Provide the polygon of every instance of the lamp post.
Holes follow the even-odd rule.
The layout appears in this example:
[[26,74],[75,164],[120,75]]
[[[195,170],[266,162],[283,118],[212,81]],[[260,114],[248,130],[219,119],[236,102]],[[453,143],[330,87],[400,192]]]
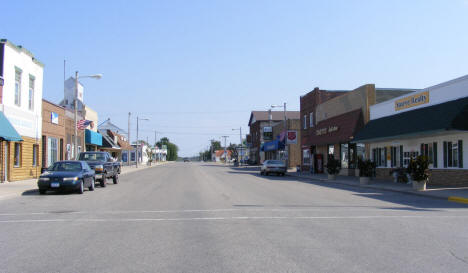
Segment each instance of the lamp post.
[[227,164],[227,158],[226,143],[226,139],[230,136],[222,136],[223,139],[224,137],[224,150],[225,160],[225,164]]
[[77,122],[78,108],[77,110],[78,105],[77,101],[78,97],[78,93],[79,79],[86,78],[102,79],[102,74],[87,75],[83,76],[79,76],[79,72],[77,70],[75,73],[75,90],[74,109],[74,116],[75,130],[74,149],[75,159],[79,158],[78,157],[78,135]]
[[238,128],[240,129],[232,129],[232,131],[234,131],[239,130],[240,134],[240,148],[239,152],[240,150],[239,156],[240,154],[240,162],[242,166],[243,155],[242,148],[243,144],[242,146],[242,127]]
[[286,169],[290,168],[289,167],[289,146],[287,143],[287,125],[286,106],[286,102],[284,102],[283,105],[271,105],[271,108],[277,108],[282,107],[284,112],[284,123],[285,143],[285,147]]
[[136,138],[136,153],[135,157],[136,161],[136,168],[138,168],[138,163],[139,145],[138,141],[139,135],[139,120],[143,120],[148,121],[150,120],[146,118],[139,118],[137,115],[137,130],[136,135],[137,133]]

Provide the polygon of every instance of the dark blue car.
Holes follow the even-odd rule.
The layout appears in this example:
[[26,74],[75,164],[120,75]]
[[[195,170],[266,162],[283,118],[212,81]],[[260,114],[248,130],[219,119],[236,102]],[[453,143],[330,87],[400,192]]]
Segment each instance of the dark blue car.
[[45,194],[47,190],[67,190],[76,191],[81,194],[82,194],[86,186],[90,191],[93,191],[95,186],[95,173],[85,161],[57,161],[43,173],[42,173],[38,180],[38,185],[40,194]]

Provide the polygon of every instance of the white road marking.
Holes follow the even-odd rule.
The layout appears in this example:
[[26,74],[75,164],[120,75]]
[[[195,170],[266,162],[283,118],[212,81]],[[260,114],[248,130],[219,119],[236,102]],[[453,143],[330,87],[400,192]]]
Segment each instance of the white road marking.
[[468,218],[468,215],[436,215],[432,216],[414,215],[394,215],[390,216],[374,215],[369,215],[367,216],[290,216],[257,216],[249,217],[251,216],[228,217],[202,217],[180,218],[130,218],[116,219],[94,218],[72,219],[34,219],[12,220],[0,220],[0,223],[19,223],[62,222],[149,222],[172,221],[213,221],[225,220],[229,221],[236,220],[313,220],[322,219],[326,220],[328,219],[332,220],[341,219],[347,220],[376,219],[404,218],[408,219],[415,218],[419,219],[442,218]]
[[[297,212],[318,211],[322,211],[336,209],[361,212],[364,211],[380,211],[378,212],[387,211],[389,212],[394,211],[400,211],[404,209],[411,209],[417,211],[426,211],[430,213],[431,209],[418,208],[414,207],[396,207],[392,208],[382,207],[376,207],[372,208],[364,207],[361,208],[357,207],[346,207],[322,206],[324,207],[302,208],[258,208],[226,209],[202,209],[180,210],[129,210],[107,211],[81,211],[59,212],[50,211],[42,212],[9,213],[0,213],[0,216],[16,216],[35,215],[68,214],[136,214],[140,213],[144,214],[157,213],[182,213],[205,212],[209,213],[212,212],[259,212]],[[434,209],[433,211],[443,212],[450,211],[449,209]]]

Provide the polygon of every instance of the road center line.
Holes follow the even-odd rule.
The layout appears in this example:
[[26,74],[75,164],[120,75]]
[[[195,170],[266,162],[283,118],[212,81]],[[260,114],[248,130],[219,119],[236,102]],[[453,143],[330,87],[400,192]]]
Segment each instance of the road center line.
[[413,218],[417,219],[444,218],[468,218],[468,215],[454,215],[450,216],[438,215],[433,216],[411,215],[377,216],[379,215],[368,215],[366,216],[290,216],[257,216],[219,217],[202,217],[180,218],[124,218],[120,219],[112,218],[108,219],[104,218],[94,218],[72,219],[34,219],[12,220],[0,220],[0,223],[29,223],[52,222],[149,222],[172,221],[212,221],[225,220],[229,221],[236,220],[314,220],[319,219],[342,220],[378,219],[395,218],[409,219]]

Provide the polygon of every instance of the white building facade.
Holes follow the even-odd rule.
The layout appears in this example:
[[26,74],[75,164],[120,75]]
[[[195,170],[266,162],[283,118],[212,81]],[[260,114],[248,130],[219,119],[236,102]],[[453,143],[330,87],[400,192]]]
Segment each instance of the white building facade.
[[389,178],[392,169],[407,167],[410,159],[420,155],[429,156],[431,173],[429,184],[457,186],[462,185],[468,185],[468,75],[427,88],[421,91],[396,98],[370,107],[370,121],[364,129],[360,131],[356,137],[356,141],[370,143],[370,157],[377,165],[377,177]]
[[22,141],[2,141],[1,145],[2,163],[1,181],[12,181],[26,179],[36,177],[40,172],[42,117],[43,69],[44,65],[35,58],[33,54],[21,46],[16,45],[7,40],[0,40],[0,74],[3,78],[4,82],[0,105],[0,110],[21,137]]

